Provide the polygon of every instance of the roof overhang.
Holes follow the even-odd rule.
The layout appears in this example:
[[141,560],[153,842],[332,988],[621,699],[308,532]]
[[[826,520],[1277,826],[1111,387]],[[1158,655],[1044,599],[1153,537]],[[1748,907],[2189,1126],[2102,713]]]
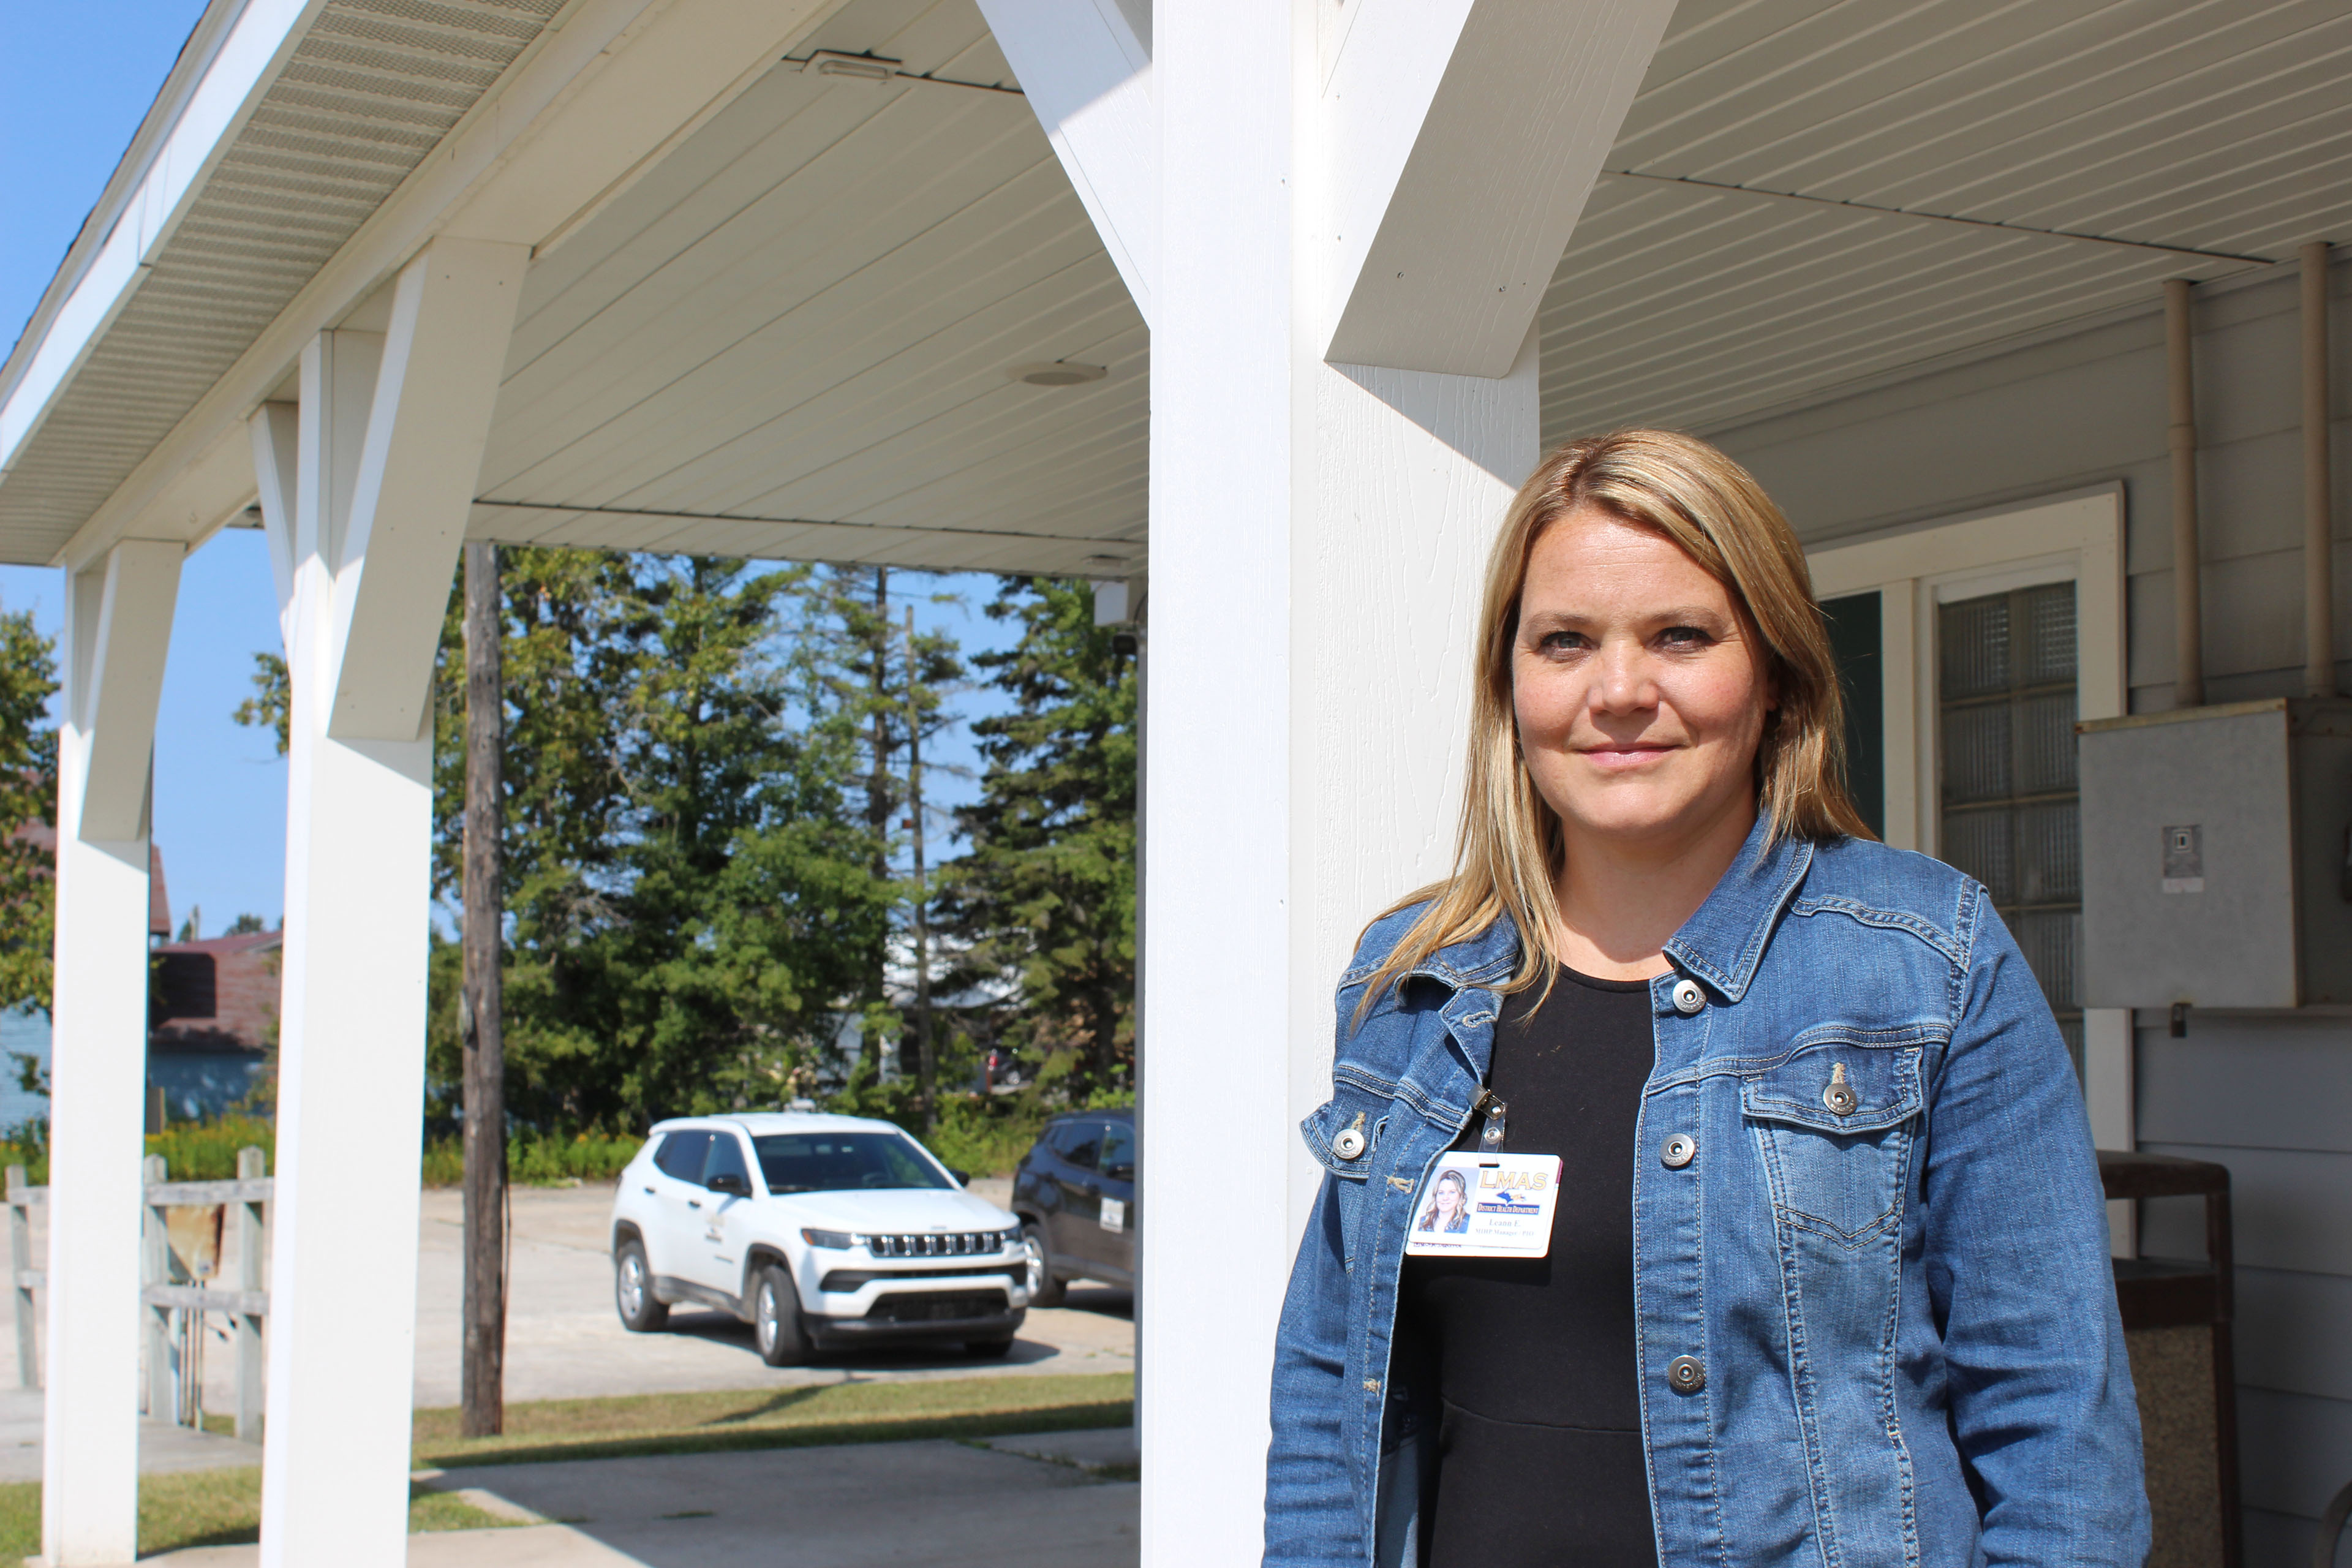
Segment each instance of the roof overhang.
[[[321,329],[374,330],[382,285],[437,234],[533,248],[469,529],[505,541],[1114,575],[1142,561],[1149,348],[1140,316],[1003,58],[969,0],[914,7],[856,0],[215,0],[0,382],[0,560],[84,563],[121,538],[197,541],[247,507],[256,489],[243,425]],[[2352,16],[2217,5],[2156,17],[2123,0],[2092,0],[2054,17],[1969,5],[1769,0],[1730,10],[1685,3],[1666,33],[1557,271],[1540,313],[1546,439],[1637,419],[1714,431],[2122,313],[2156,311],[2159,279],[2247,277],[2352,219],[2352,111],[2333,64],[2352,43]],[[1102,370],[1102,379],[1048,390],[1017,375],[1059,360]]]

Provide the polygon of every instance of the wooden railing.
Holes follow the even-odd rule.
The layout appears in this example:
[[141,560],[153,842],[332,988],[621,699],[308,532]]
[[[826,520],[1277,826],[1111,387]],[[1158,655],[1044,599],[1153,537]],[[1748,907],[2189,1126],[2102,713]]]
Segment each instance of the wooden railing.
[[[262,1150],[249,1146],[239,1152],[236,1180],[172,1183],[163,1156],[148,1156],[144,1171],[141,1300],[146,1309],[144,1408],[148,1415],[194,1427],[202,1426],[202,1346],[207,1313],[229,1317],[236,1360],[236,1435],[255,1443],[261,1436],[264,1386],[263,1321],[270,1310],[263,1281],[273,1190]],[[47,1205],[48,1188],[28,1185],[23,1166],[10,1166],[5,1173],[20,1383],[26,1389],[43,1386],[35,1293],[46,1289],[46,1273],[32,1264],[31,1209]],[[238,1279],[234,1289],[205,1279],[174,1283],[167,1217],[173,1208],[222,1208],[235,1211],[224,1216],[222,1241],[226,1247],[229,1219],[236,1225]]]

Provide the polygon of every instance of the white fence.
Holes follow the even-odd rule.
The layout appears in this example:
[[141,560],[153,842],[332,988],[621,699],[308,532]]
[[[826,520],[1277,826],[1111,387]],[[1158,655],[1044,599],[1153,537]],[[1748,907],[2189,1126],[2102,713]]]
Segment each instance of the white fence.
[[[173,1183],[163,1156],[146,1158],[142,1258],[142,1300],[146,1308],[144,1410],[150,1415],[196,1428],[203,1425],[203,1352],[211,1315],[224,1315],[236,1362],[235,1433],[239,1439],[257,1443],[261,1436],[264,1393],[263,1321],[269,1310],[263,1282],[273,1189],[262,1151],[250,1146],[239,1152],[236,1180]],[[32,1266],[31,1210],[47,1204],[48,1188],[27,1185],[24,1166],[6,1169],[19,1376],[22,1387],[37,1388],[43,1384],[35,1293],[46,1288],[45,1271]],[[237,1279],[234,1289],[215,1279],[232,1214],[236,1229]],[[184,1245],[174,1247],[174,1220]]]

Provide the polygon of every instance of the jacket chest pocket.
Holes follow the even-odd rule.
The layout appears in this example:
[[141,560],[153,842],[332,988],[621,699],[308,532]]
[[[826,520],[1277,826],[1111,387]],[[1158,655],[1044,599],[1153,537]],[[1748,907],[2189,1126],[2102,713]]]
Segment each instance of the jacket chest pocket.
[[1770,1181],[1774,1205],[1784,1222],[1851,1249],[1884,1237],[1900,1220],[1917,1118],[1923,1104],[1919,1047],[1869,1047],[1834,1041],[1811,1047],[1742,1081],[1742,1112],[1757,1139]]

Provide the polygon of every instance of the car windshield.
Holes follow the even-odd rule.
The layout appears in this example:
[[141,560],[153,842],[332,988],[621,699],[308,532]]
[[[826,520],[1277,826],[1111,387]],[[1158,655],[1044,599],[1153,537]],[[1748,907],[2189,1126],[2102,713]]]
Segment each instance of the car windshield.
[[776,1134],[754,1138],[756,1152],[768,1190],[772,1194],[888,1189],[950,1189],[953,1184],[905,1137],[893,1132],[845,1131],[840,1132]]

